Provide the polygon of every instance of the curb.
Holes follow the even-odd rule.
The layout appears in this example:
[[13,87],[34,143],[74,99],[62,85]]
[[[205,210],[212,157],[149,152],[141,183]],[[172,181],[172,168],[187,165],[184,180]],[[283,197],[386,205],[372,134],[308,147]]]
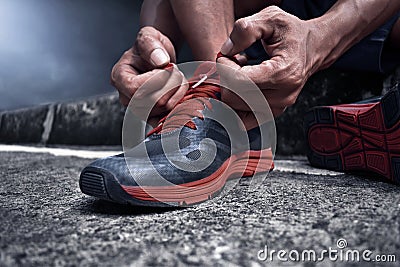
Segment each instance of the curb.
[[5,112],[1,113],[0,136],[0,142],[5,143],[42,143],[42,135],[45,130],[44,122],[49,111],[49,107],[47,106],[40,106],[33,108],[9,112]]
[[121,133],[125,109],[120,105],[117,94],[110,94],[91,98],[83,101],[64,103],[59,103],[43,105],[36,107],[12,111],[7,111],[0,114],[0,143],[23,143],[46,144],[85,145],[121,145]]

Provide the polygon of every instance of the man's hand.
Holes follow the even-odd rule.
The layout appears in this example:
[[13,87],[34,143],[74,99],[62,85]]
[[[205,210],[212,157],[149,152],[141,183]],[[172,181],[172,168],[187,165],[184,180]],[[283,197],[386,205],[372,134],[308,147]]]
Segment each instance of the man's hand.
[[[220,58],[218,62],[226,64],[236,69],[241,74],[246,75],[262,89],[264,95],[268,101],[275,116],[280,115],[286,107],[295,103],[297,97],[308,78],[317,71],[328,67],[332,64],[351,47],[376,29],[391,17],[400,11],[400,1],[386,0],[376,1],[354,0],[338,0],[330,10],[320,17],[306,21],[301,20],[283,11],[279,7],[271,6],[252,16],[241,19],[236,22],[230,37],[224,44],[221,51],[224,55],[232,56],[244,50],[257,40],[262,40],[265,50],[271,58],[259,65],[241,67],[226,58]],[[244,105],[240,105],[239,99],[227,91],[222,91],[222,99],[228,104],[235,108],[239,105],[241,109]]]
[[[318,36],[319,32],[315,24],[303,21],[296,17],[287,13],[275,6],[270,6],[255,15],[237,20],[229,39],[224,44],[221,50],[222,54],[231,57],[246,49],[257,40],[262,40],[263,45],[270,59],[265,61],[258,65],[241,67],[226,57],[219,58],[218,62],[232,67],[237,70],[239,76],[247,76],[262,89],[264,95],[268,101],[273,112],[274,116],[278,116],[289,106],[294,104],[300,92],[308,78],[320,67],[323,58],[319,50],[321,45]],[[248,111],[248,107],[235,95],[227,90],[222,90],[222,100],[236,109],[243,111]]]
[[[120,100],[123,105],[127,106],[132,97],[139,103],[152,103],[158,102],[150,115],[155,116],[172,109],[175,105],[184,95],[188,87],[181,72],[176,67],[169,67],[170,71],[166,71],[162,69],[170,63],[176,63],[175,48],[169,39],[155,28],[147,26],[142,28],[138,34],[136,41],[133,47],[124,53],[120,60],[116,63],[112,70],[111,77],[111,83],[119,91]],[[155,78],[146,83],[146,86],[135,95],[138,89],[147,81],[153,77]],[[175,85],[172,91],[170,85]]]

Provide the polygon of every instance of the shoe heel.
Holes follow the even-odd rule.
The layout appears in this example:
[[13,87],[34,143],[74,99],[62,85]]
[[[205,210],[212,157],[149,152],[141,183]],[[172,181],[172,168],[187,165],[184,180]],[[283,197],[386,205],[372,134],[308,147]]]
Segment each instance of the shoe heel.
[[312,149],[312,141],[309,137],[310,131],[313,126],[317,124],[329,125],[333,125],[335,123],[334,116],[334,112],[332,108],[328,107],[315,107],[305,114],[303,123],[304,135],[306,140],[307,148],[307,156],[309,161],[312,166],[320,168],[328,169],[336,171],[342,171],[343,169],[342,159],[340,154],[326,156],[318,153]]

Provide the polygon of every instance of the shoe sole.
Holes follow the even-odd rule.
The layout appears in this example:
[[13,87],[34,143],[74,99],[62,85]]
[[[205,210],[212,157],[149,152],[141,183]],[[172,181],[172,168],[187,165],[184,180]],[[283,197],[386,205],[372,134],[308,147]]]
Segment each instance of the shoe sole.
[[400,183],[400,96],[398,90],[393,90],[389,92],[378,102],[370,104],[358,104],[327,107],[317,107],[308,112],[305,116],[304,123],[305,134],[309,148],[308,158],[312,166],[338,171],[354,171],[371,172],[377,174],[386,178],[393,182]]
[[211,175],[200,180],[184,184],[169,186],[123,186],[118,183],[116,178],[110,173],[105,170],[100,170],[92,167],[88,167],[83,170],[79,182],[81,191],[86,194],[94,197],[123,204],[128,204],[140,206],[166,207],[175,206],[186,206],[200,203],[216,197],[223,189],[228,179],[252,176],[256,174],[268,172],[273,169],[272,153],[270,149],[259,151],[249,151],[239,154],[235,154],[225,161],[218,170]]

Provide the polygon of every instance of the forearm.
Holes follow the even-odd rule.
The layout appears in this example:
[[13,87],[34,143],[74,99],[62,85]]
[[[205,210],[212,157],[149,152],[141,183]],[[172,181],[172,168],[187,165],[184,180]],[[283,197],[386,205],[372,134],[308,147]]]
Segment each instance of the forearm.
[[140,17],[140,27],[151,26],[155,28],[168,37],[171,41],[175,47],[175,50],[178,51],[181,45],[183,38],[171,7],[169,0],[144,0],[142,6]]
[[318,18],[308,21],[308,23],[313,23],[316,27],[322,40],[320,40],[324,45],[319,47],[318,53],[322,55],[319,70],[328,67],[332,64],[343,54],[354,45],[387,21],[391,17],[400,10],[400,0],[340,0],[325,14]]

